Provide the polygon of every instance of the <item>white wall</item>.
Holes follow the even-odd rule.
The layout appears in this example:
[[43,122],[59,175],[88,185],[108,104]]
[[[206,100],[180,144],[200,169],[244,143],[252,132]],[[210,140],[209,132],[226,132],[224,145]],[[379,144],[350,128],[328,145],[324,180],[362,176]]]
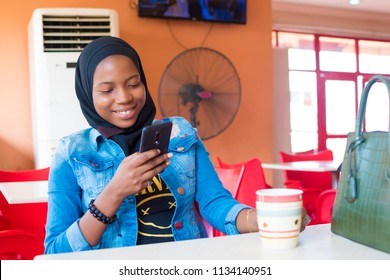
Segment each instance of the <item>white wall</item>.
[[[272,135],[273,139],[273,162],[279,162],[279,151],[283,151],[289,153],[291,152],[291,141],[290,102],[289,80],[288,57],[288,49],[282,48],[273,48],[273,99],[272,103],[273,109],[272,111],[273,127]],[[272,184],[275,187],[283,187],[284,177],[283,171],[276,170],[273,171]]]

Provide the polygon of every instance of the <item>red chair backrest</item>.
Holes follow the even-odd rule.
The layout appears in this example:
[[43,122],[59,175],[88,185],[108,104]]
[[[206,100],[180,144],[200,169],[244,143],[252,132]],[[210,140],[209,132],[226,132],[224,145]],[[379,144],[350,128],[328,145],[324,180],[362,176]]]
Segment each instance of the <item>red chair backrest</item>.
[[218,167],[225,168],[233,168],[235,167],[244,165],[244,163],[235,163],[233,164],[224,162],[220,157],[217,157]]
[[261,189],[270,188],[267,184],[261,162],[258,158],[254,158],[245,162],[245,167],[241,182],[239,186],[239,189],[235,198],[240,202],[250,206],[255,209],[256,205],[256,191]]
[[232,196],[236,198],[242,178],[245,167],[245,165],[237,165],[239,166],[229,168],[217,167],[215,167],[215,169],[218,174],[218,176],[225,188],[229,190],[231,192]]
[[332,219],[332,211],[336,195],[337,190],[335,189],[329,189],[331,190],[326,190],[321,193],[317,199],[316,208],[317,208],[316,213],[317,224],[327,223],[330,223]]
[[[285,170],[284,173],[286,181],[286,185],[290,181],[299,181],[303,189],[308,187],[313,188],[331,189],[332,185],[332,177],[331,172],[315,172],[293,171]],[[306,152],[289,154],[284,152],[279,152],[281,162],[306,161],[329,161],[333,160],[333,152],[329,149],[321,151],[308,151]]]
[[[221,158],[217,157],[218,164],[215,168],[222,183],[232,194],[235,199],[241,203],[248,205],[254,208],[256,207],[256,190],[271,187],[266,184],[264,173],[259,159],[254,158],[242,163],[229,164],[224,162]],[[226,235],[213,228],[213,237]]]
[[36,256],[44,253],[43,237],[39,236],[33,232],[28,230],[14,229],[6,230],[0,231],[0,260],[32,260]]
[[[216,166],[214,167],[224,187],[229,190],[233,197],[236,198],[240,185],[242,178],[244,172],[245,166],[241,164],[233,165],[227,167],[220,167]],[[224,236],[225,234],[215,229],[205,221],[202,222],[209,236],[217,237],[218,236]]]
[[260,189],[269,188],[271,187],[266,183],[266,181],[261,163],[261,161],[257,158],[253,158],[243,163],[230,164],[226,163],[220,158],[218,156],[217,160],[220,168],[238,168],[243,167],[243,172],[240,183],[236,192],[235,198],[240,202],[244,204],[248,205],[254,208],[256,207],[256,191]]
[[49,166],[48,168],[28,170],[16,171],[0,170],[0,182],[18,182],[31,181],[35,181],[48,180],[49,172]]
[[[27,229],[32,230],[39,235],[44,236],[44,228],[46,223],[47,209],[47,202],[18,204],[9,204],[1,192],[0,193],[0,210],[5,218],[10,222],[12,228]],[[17,171],[12,171],[0,170],[0,182],[18,182],[35,181],[48,180],[49,172],[49,168],[42,169]]]

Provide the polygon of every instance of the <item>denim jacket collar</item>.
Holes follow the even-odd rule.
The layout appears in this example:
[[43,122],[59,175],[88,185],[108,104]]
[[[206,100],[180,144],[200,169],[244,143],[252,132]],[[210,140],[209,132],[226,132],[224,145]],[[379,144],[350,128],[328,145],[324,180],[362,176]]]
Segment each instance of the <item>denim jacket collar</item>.
[[99,149],[99,144],[102,142],[106,140],[100,133],[99,131],[93,128],[92,128],[89,134],[89,140],[91,144],[97,152]]

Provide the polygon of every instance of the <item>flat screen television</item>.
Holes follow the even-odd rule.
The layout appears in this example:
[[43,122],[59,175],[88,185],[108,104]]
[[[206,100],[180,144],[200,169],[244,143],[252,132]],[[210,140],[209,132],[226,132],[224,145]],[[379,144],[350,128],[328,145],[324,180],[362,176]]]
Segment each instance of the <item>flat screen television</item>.
[[177,19],[214,22],[240,24],[246,24],[246,4],[247,0],[138,0],[138,16],[141,17]]

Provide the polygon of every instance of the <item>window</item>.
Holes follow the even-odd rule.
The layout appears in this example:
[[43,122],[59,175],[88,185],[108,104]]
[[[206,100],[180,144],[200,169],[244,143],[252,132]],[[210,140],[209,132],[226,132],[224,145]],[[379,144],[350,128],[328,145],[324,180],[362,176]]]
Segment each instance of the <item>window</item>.
[[[348,133],[355,130],[355,122],[361,94],[366,83],[375,74],[390,76],[390,41],[383,41],[364,39],[339,37],[314,34],[297,33],[280,31],[275,30],[272,34],[273,47],[289,48],[289,58],[288,63],[290,71],[289,77],[291,120],[291,144],[293,152],[300,152],[313,149],[323,149],[327,148],[332,150],[336,159],[342,160],[345,152],[346,138]],[[383,84],[374,84],[372,90],[376,95],[370,94],[366,108],[365,127],[366,131],[377,130],[388,130],[389,124],[389,107],[387,90]]]

